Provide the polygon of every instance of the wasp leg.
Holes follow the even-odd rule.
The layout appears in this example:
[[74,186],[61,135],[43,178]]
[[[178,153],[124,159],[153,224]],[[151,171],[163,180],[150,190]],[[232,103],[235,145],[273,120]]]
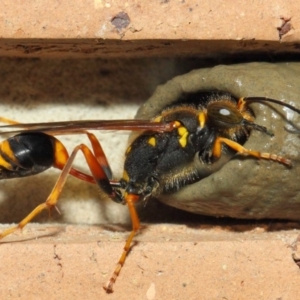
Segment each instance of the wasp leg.
[[129,210],[132,223],[132,230],[128,238],[127,239],[121,256],[114,271],[112,276],[108,282],[106,286],[103,287],[106,292],[108,293],[112,293],[113,291],[113,286],[124,264],[130,248],[133,239],[140,227],[140,222],[135,208],[134,203],[135,202],[139,200],[139,196],[137,195],[131,194],[127,194],[125,197],[126,202]]
[[288,166],[291,166],[292,162],[288,159],[278,155],[269,153],[263,153],[256,151],[250,150],[245,148],[241,145],[229,139],[221,137],[217,137],[213,148],[213,154],[212,152],[213,157],[218,158],[221,156],[222,147],[222,143],[223,143],[230,147],[230,148],[243,155],[249,155],[258,158],[263,158],[269,160],[273,160],[279,162]]
[[[111,179],[112,177],[112,172],[109,165],[108,161],[99,141],[98,140],[95,136],[95,135],[87,131],[83,131],[82,133],[87,135],[91,143],[93,149],[94,155],[98,162],[101,166],[107,177],[107,178]],[[53,166],[61,170],[63,169],[68,159],[68,156],[66,156],[66,153],[61,153],[61,147],[58,147],[55,154],[55,162]],[[70,174],[73,176],[90,183],[96,183],[93,177],[80,171],[75,168],[72,167],[70,170]]]
[[93,150],[95,156],[98,162],[101,166],[107,177],[107,178],[112,179],[113,175],[107,159],[105,154],[98,139],[96,138],[94,134],[91,133],[86,131],[85,133],[86,133],[91,143]]
[[4,117],[0,117],[0,122],[3,123],[9,124],[12,125],[17,124],[21,124],[18,122]]
[[102,190],[112,198],[117,197],[116,193],[111,186],[108,178],[92,152],[86,145],[82,144],[74,148],[72,153],[66,163],[53,189],[45,202],[39,205],[26,217],[17,225],[8,229],[3,231],[0,235],[0,239],[14,232],[18,229],[21,229],[27,224],[36,216],[44,210],[48,209],[49,210],[57,205],[58,199],[65,184],[66,180],[71,168],[77,153],[80,149],[82,151],[86,160],[95,180],[98,184]]

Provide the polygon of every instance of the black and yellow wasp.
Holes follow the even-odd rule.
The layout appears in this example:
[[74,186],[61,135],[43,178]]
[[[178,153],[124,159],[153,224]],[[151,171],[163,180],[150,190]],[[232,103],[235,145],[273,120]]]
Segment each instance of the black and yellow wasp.
[[[132,241],[140,226],[135,204],[155,195],[174,192],[185,186],[202,179],[202,174],[194,165],[195,158],[201,161],[204,165],[212,164],[221,157],[223,148],[228,148],[240,154],[276,161],[287,166],[291,166],[291,160],[276,154],[264,153],[244,148],[241,143],[246,140],[252,130],[258,130],[272,137],[268,129],[254,122],[255,118],[247,104],[253,102],[269,102],[286,107],[300,114],[300,110],[288,104],[278,100],[260,97],[248,97],[237,99],[227,93],[213,93],[210,97],[200,100],[189,102],[189,95],[185,100],[171,105],[163,110],[160,114],[150,121],[138,120],[123,120],[113,121],[107,120],[20,124],[1,117],[0,121],[10,124],[0,127],[0,131],[9,134],[15,134],[0,144],[0,179],[6,179],[34,175],[52,167],[58,168],[62,171],[52,191],[46,201],[38,206],[16,226],[5,230],[0,235],[0,239],[17,230],[21,229],[43,210],[55,207],[68,175],[70,174],[84,181],[95,183],[114,201],[128,206],[132,222],[132,230],[126,242],[124,249],[111,278],[104,288],[107,293],[111,293],[115,282],[125,261]],[[87,130],[126,130],[140,132],[126,150],[123,174],[121,180],[115,180],[104,152],[97,138]],[[55,136],[62,134],[86,134],[91,142],[91,148],[84,144],[77,145],[69,155],[65,147]],[[92,176],[84,173],[73,167],[73,161],[79,150],[83,153]]]

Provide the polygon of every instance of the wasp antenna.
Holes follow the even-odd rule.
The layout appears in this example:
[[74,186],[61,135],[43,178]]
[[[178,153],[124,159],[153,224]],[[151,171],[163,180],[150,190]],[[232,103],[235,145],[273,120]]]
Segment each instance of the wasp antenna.
[[253,101],[254,102],[269,102],[277,104],[288,108],[300,114],[300,109],[297,108],[292,105],[289,104],[282,101],[270,98],[264,97],[244,97],[243,100],[249,102]]
[[260,131],[272,137],[274,136],[274,133],[273,132],[268,130],[265,126],[262,126],[258,124],[251,122],[250,122],[245,119],[242,121],[244,122],[242,123],[249,127],[250,127],[258,131]]

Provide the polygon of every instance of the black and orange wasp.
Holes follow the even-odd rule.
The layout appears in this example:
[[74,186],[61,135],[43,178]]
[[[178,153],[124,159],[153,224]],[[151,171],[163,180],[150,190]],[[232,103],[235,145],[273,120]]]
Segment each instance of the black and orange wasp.
[[[103,192],[116,202],[127,205],[130,213],[132,224],[132,230],[125,244],[123,252],[109,281],[104,287],[107,293],[113,292],[113,286],[124,264],[133,239],[140,227],[140,223],[135,206],[136,203],[164,193],[172,193],[187,185],[191,184],[202,179],[202,173],[194,166],[194,159],[200,160],[204,165],[212,164],[220,158],[225,148],[229,148],[241,155],[247,155],[260,159],[272,160],[291,167],[291,160],[276,154],[266,153],[247,149],[241,145],[250,135],[251,130],[260,131],[270,136],[274,135],[267,128],[254,122],[255,118],[248,105],[252,102],[271,103],[286,107],[300,114],[300,110],[282,101],[263,97],[246,97],[238,99],[228,93],[214,92],[209,96],[200,98],[196,94],[190,95],[166,108],[152,120],[105,120],[22,124],[4,118],[0,120],[8,124],[0,127],[0,133],[14,135],[0,143],[0,179],[6,179],[33,175],[42,172],[51,167],[57,168],[62,170],[53,189],[45,202],[39,205],[16,226],[6,229],[0,235],[0,239],[23,227],[42,211],[56,207],[60,195],[69,174],[87,182],[97,184]],[[115,180],[101,145],[95,136],[90,130],[126,130],[140,132],[126,150],[123,174],[121,180]],[[75,147],[69,156],[65,147],[55,136],[67,134],[86,134],[91,144],[91,150],[86,144],[81,144]],[[74,158],[79,151],[83,153],[92,175],[86,174],[73,167]]]

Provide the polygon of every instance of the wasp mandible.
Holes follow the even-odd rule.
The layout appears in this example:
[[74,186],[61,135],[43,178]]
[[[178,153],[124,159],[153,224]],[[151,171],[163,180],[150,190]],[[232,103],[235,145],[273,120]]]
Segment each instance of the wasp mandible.
[[[276,154],[266,153],[245,148],[241,144],[241,140],[246,140],[252,130],[256,130],[273,137],[273,134],[267,128],[254,122],[255,118],[247,104],[253,102],[265,102],[277,104],[288,108],[300,114],[300,110],[288,104],[278,100],[261,97],[246,97],[238,99],[227,93],[216,93],[205,100],[173,104],[165,109],[151,121],[133,120],[103,121],[85,121],[21,124],[16,124],[12,121],[3,118],[1,120],[11,125],[1,126],[0,130],[7,134],[18,133],[0,144],[0,178],[5,179],[32,175],[42,172],[52,166],[61,169],[62,171],[52,191],[46,201],[38,206],[16,226],[7,229],[0,234],[0,239],[17,230],[21,229],[43,210],[56,207],[61,192],[69,174],[88,182],[95,183],[115,202],[127,205],[130,213],[132,224],[132,230],[125,244],[123,252],[109,281],[104,288],[108,294],[113,292],[113,286],[124,264],[133,239],[140,227],[140,223],[135,206],[137,202],[143,201],[154,195],[173,192],[185,186],[200,180],[203,176],[195,166],[195,160],[200,160],[203,165],[212,164],[220,158],[223,152],[223,148],[228,148],[242,155],[247,155],[260,159],[272,160],[291,167],[291,160]],[[121,180],[114,180],[110,167],[100,143],[94,135],[87,130],[128,130],[141,132],[128,147],[125,154],[124,170]],[[86,144],[81,144],[75,147],[70,156],[62,143],[54,136],[62,134],[87,134],[92,146],[91,150]],[[73,167],[74,160],[79,150],[83,153],[92,175],[85,174]]]

